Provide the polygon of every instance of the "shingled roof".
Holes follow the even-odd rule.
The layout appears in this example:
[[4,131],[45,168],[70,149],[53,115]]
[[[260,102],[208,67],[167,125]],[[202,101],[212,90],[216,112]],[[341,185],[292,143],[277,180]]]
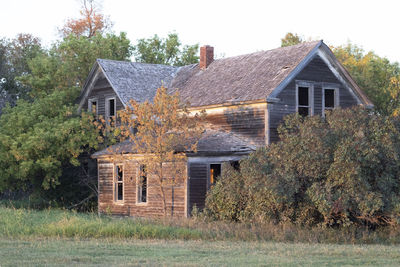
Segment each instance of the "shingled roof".
[[214,60],[206,69],[199,68],[199,64],[194,64],[181,67],[177,67],[162,65],[98,59],[84,87],[82,94],[79,108],[81,108],[90,83],[88,82],[95,73],[95,68],[100,68],[122,102],[125,106],[131,98],[141,103],[147,100],[152,101],[158,88],[162,85],[168,88],[170,92],[179,92],[183,103],[189,103],[193,107],[233,103],[258,100],[273,100],[279,92],[314,56],[323,53],[327,54],[329,59],[333,62],[338,73],[342,73],[347,83],[363,101],[364,104],[372,104],[333,55],[329,48],[321,41],[315,41],[266,51],[262,51],[244,55]]
[[287,47],[264,51],[233,57],[214,60],[207,68],[203,70],[198,67],[198,64],[182,67],[178,72],[169,87],[173,90],[178,90],[183,101],[188,102],[193,106],[198,106],[265,99],[299,64],[312,50],[320,44],[320,41],[314,41]]
[[[206,153],[216,153],[221,154],[228,153],[230,154],[235,152],[246,153],[256,150],[256,146],[249,145],[248,141],[242,139],[236,135],[230,132],[221,131],[219,130],[207,129],[202,135],[198,143],[197,148],[197,154]],[[124,154],[136,154],[132,141],[127,140],[97,152],[92,155],[93,158],[96,158],[107,155]]]
[[130,99],[134,99],[139,102],[143,102],[146,100],[152,100],[156,93],[156,89],[163,85],[168,86],[171,82],[178,70],[178,67],[156,64],[149,64],[133,62],[98,59],[97,62],[103,70],[106,77],[124,104],[128,103]]

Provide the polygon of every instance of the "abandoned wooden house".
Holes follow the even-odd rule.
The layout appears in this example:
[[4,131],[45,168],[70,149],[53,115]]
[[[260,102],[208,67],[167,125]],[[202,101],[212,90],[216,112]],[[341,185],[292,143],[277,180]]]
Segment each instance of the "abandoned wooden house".
[[[108,117],[116,116],[118,110],[123,109],[130,99],[138,101],[152,100],[158,88],[163,84],[172,91],[178,90],[182,101],[190,103],[193,111],[207,110],[208,128],[199,142],[197,153],[188,154],[187,161],[182,163],[187,179],[174,189],[168,192],[167,205],[170,210],[173,206],[174,216],[189,216],[194,205],[200,209],[204,207],[206,193],[221,171],[223,162],[236,162],[257,148],[278,140],[277,128],[285,115],[297,112],[305,116],[317,114],[323,116],[325,111],[338,107],[348,107],[354,105],[372,106],[372,104],[343,67],[337,60],[328,46],[321,41],[315,41],[277,49],[233,57],[214,60],[212,47],[206,45],[200,49],[200,63],[181,67],[97,59],[82,90],[79,105],[79,110],[86,109]],[[146,177],[143,166],[135,160],[141,155],[135,155],[128,143],[120,143],[109,149],[97,152],[93,156],[98,162],[99,212],[110,212],[114,214],[136,216],[155,216],[162,215],[162,206],[157,187],[153,185],[152,177]]]

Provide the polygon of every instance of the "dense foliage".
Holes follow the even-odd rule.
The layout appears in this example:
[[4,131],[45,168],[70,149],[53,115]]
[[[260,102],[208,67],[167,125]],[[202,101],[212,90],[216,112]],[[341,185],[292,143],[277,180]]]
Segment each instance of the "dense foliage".
[[161,38],[157,35],[155,35],[151,38],[145,39],[139,39],[137,43],[134,47],[134,55],[137,62],[171,65],[174,66],[181,66],[191,64],[198,63],[199,58],[197,54],[199,49],[199,44],[191,45],[186,45],[181,48],[181,43],[177,34],[175,33],[170,33],[167,38]]
[[20,99],[15,107],[7,107],[0,119],[0,175],[0,191],[11,190],[19,190],[40,191],[56,187],[59,183],[59,178],[62,174],[63,168],[71,164],[76,166],[80,164],[77,158],[85,149],[96,148],[99,142],[97,131],[90,121],[90,117],[85,115],[81,116],[76,115],[76,105],[71,104],[76,98],[79,91],[73,89],[69,90],[58,91],[36,100],[32,103]]
[[353,224],[382,225],[397,224],[400,214],[400,141],[400,125],[397,119],[370,113],[362,108],[356,107],[352,109],[339,109],[327,114],[325,119],[318,116],[303,118],[296,114],[288,116],[279,130],[281,141],[271,145],[252,154],[249,158],[242,160],[240,173],[228,168],[224,171],[221,179],[207,196],[207,214],[218,219],[238,220],[243,221],[251,220],[281,222],[287,221],[307,225],[322,224],[331,226]]

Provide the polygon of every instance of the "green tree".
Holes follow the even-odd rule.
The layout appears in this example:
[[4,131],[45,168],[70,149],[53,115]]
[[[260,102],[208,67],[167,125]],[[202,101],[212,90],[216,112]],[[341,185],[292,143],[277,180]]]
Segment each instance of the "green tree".
[[112,34],[108,34],[104,36],[97,34],[90,38],[80,36],[70,35],[54,45],[47,53],[39,55],[28,62],[30,73],[19,77],[20,81],[32,88],[32,96],[37,96],[43,93],[47,94],[52,92],[53,90],[74,87],[82,87],[86,79],[93,64],[97,58],[120,60],[129,60],[132,53],[132,49],[130,42],[127,38],[125,32],[118,35]]
[[377,111],[383,114],[393,114],[399,109],[397,97],[400,91],[399,84],[392,79],[397,79],[400,75],[400,67],[398,62],[392,63],[386,58],[377,56],[373,51],[365,53],[363,49],[356,45],[349,43],[346,45],[333,48],[333,52],[338,59],[345,67],[358,84],[365,92],[374,104]]
[[295,45],[304,42],[304,41],[300,36],[295,33],[292,33],[290,32],[286,34],[284,38],[281,39],[281,47],[285,47]]
[[137,43],[134,47],[134,55],[137,62],[168,65],[177,66],[181,66],[191,64],[198,63],[199,58],[197,54],[199,48],[199,44],[191,45],[186,45],[182,47],[181,43],[176,33],[170,33],[167,38],[161,38],[157,35],[155,35],[151,38],[145,39],[139,39]]
[[14,39],[10,40],[4,39],[0,40],[0,78],[1,82],[0,89],[0,93],[4,101],[13,105],[14,105],[17,99],[22,98],[26,99],[31,88],[18,82],[15,78],[21,75],[31,73],[28,65],[28,61],[37,56],[43,53],[43,50],[39,39],[29,34],[18,34]]
[[72,104],[78,95],[79,90],[72,88],[70,90],[56,91],[44,97],[35,99],[32,103],[24,100],[19,100],[15,107],[6,107],[0,119],[0,169],[0,191],[11,190],[29,190],[34,193],[56,187],[59,183],[63,168],[69,164],[79,166],[78,156],[87,149],[97,148],[99,142],[98,131],[91,121],[90,117],[84,114],[82,118],[76,114],[76,105]]

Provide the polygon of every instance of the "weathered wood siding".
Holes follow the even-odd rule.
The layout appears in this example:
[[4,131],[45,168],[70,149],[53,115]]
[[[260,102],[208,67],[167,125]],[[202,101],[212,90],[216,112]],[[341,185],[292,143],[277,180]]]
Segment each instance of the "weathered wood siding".
[[[114,163],[112,159],[98,159],[98,174],[99,190],[98,209],[100,213],[128,216],[149,217],[158,217],[164,215],[163,205],[160,188],[155,177],[148,176],[147,203],[137,203],[137,188],[139,161],[126,157]],[[166,195],[167,211],[169,216],[172,210],[173,216],[180,217],[186,216],[186,181],[183,181],[173,187],[165,188]],[[124,167],[124,200],[121,202],[114,201],[114,171],[115,165],[122,163]],[[182,172],[186,174],[186,162],[181,162],[173,168],[182,168]],[[170,178],[170,168],[169,164],[165,164],[165,168],[166,178]]]
[[124,107],[121,101],[115,92],[111,87],[109,83],[105,77],[100,77],[97,81],[92,89],[85,102],[83,105],[83,110],[88,110],[88,103],[89,99],[96,98],[97,98],[98,104],[98,115],[106,116],[106,98],[113,97],[117,98],[116,99],[116,110],[118,111],[122,109],[124,109]]
[[234,133],[248,141],[251,145],[264,146],[265,144],[265,119],[266,103],[260,103],[258,104],[241,105],[235,106],[206,109],[207,114],[206,119],[210,124],[210,127]]
[[337,84],[339,88],[339,106],[344,108],[352,106],[357,104],[357,101],[348,90],[335,76],[321,58],[317,56],[300,72],[286,88],[282,90],[278,97],[281,101],[272,104],[268,103],[269,129],[270,142],[274,142],[279,140],[277,129],[279,125],[283,120],[283,117],[289,114],[296,112],[296,80],[309,81],[314,82],[314,115],[322,115],[322,83],[330,83]]

